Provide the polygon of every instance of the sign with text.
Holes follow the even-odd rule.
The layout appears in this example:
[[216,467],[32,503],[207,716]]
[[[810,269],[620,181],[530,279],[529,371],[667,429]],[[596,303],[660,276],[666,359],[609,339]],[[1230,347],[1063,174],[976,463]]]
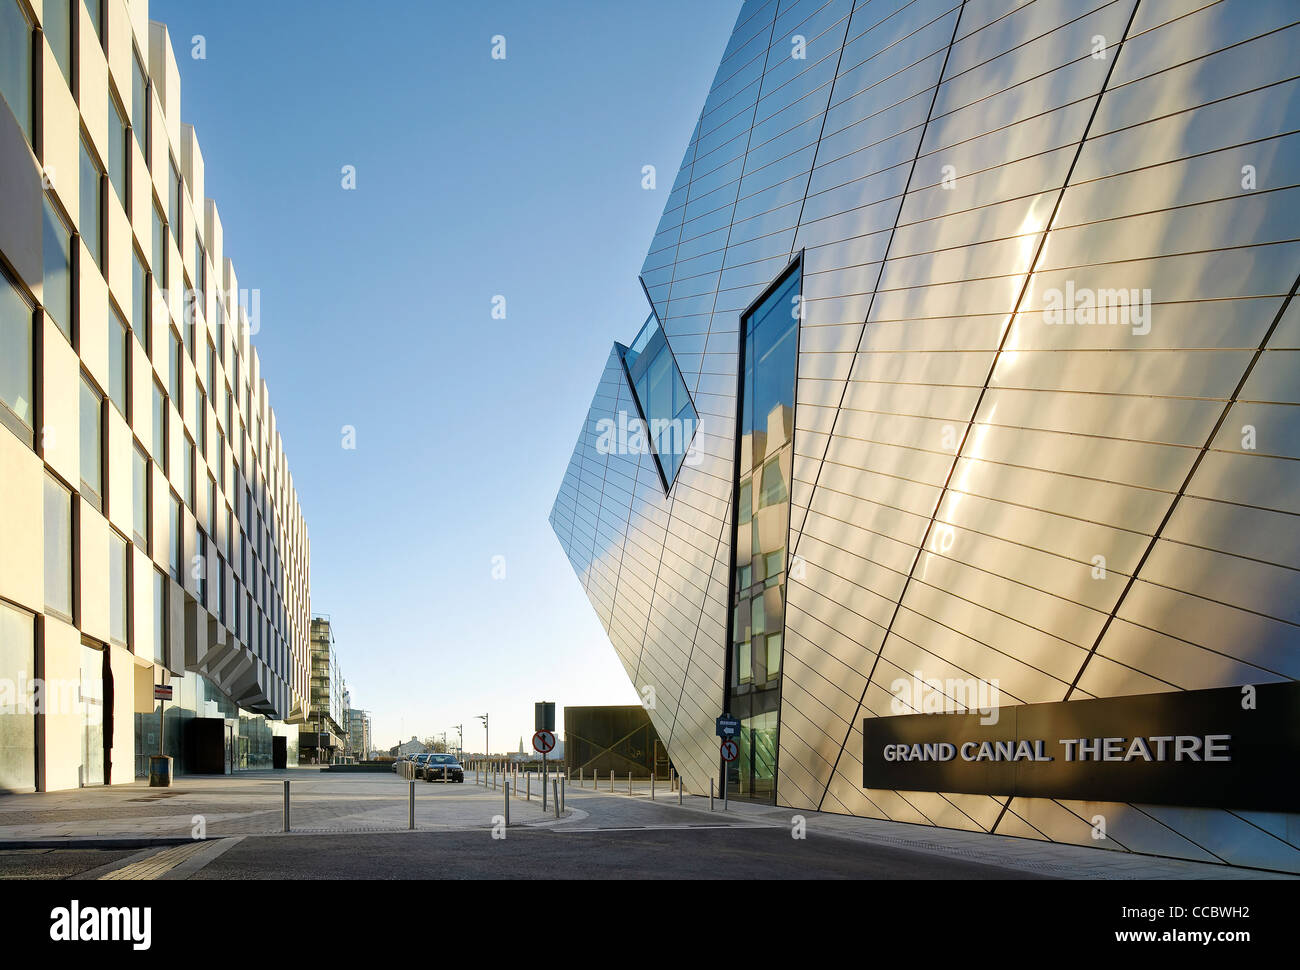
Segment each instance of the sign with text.
[[154,700],[171,700],[173,697],[173,687],[170,685],[154,684]]
[[724,738],[739,736],[741,725],[740,719],[724,714],[716,719],[715,728],[716,736]]
[[1300,808],[1300,683],[1282,683],[1000,707],[995,718],[973,713],[912,714],[863,720],[863,784],[865,788],[1003,795],[1295,812]]

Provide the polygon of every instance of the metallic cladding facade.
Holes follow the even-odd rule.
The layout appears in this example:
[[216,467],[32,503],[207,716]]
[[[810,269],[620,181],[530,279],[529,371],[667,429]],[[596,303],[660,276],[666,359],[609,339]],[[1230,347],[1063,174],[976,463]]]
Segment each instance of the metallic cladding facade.
[[[862,719],[893,714],[899,677],[994,681],[1004,705],[1291,681],[1300,673],[1300,270],[1300,82],[1294,69],[1300,8],[1285,0],[748,0],[740,13],[641,273],[701,418],[694,456],[665,497],[651,456],[600,448],[601,423],[636,408],[612,351],[550,517],[553,527],[690,790],[706,791],[719,766],[713,722],[725,698],[739,319],[800,252],[802,285],[776,783],[778,805],[1300,872],[1300,817],[1288,814],[862,788]],[[1085,292],[1119,302],[1108,325],[1087,324]],[[1107,839],[1093,839],[1094,816],[1106,816]]]

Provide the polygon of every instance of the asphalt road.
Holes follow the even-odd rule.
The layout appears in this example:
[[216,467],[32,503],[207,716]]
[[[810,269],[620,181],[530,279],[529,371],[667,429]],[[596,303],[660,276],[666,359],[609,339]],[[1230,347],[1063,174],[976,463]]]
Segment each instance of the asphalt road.
[[245,839],[192,876],[198,879],[310,879],[357,878],[416,879],[807,879],[965,879],[1032,878],[1030,874],[905,850],[871,846],[830,838],[795,840],[784,829],[768,828],[652,829],[637,831],[510,831],[506,839],[493,840],[488,831],[322,836],[270,836]]

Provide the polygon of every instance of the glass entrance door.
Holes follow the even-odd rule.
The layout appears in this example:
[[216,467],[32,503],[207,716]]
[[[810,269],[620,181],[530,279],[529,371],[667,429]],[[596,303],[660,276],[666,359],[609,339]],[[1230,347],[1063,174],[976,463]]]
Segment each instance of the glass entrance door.
[[80,780],[82,786],[104,785],[105,780],[104,685],[103,677],[104,651],[82,643],[79,698],[79,710],[82,720],[82,742]]

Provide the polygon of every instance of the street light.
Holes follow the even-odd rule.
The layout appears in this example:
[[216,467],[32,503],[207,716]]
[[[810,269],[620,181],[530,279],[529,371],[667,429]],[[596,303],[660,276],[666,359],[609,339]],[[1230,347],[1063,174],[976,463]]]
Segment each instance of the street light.
[[477,717],[483,722],[485,730],[485,757],[490,756],[489,727],[489,714],[484,714]]

